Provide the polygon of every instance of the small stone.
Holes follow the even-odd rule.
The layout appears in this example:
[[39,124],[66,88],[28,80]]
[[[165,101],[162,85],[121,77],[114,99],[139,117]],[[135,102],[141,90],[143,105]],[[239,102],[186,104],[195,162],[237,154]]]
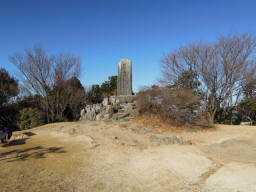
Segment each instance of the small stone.
[[112,139],[116,139],[115,140],[119,138],[116,136],[112,136]]

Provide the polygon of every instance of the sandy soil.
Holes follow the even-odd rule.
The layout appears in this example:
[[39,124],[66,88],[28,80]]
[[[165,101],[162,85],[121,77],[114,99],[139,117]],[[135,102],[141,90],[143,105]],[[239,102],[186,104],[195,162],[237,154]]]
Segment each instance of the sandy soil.
[[[58,123],[47,125],[21,132],[16,132],[10,144],[0,145],[0,191],[4,192],[19,191],[33,192],[40,191],[66,191],[70,192],[79,191],[83,192],[94,191],[133,192],[156,191],[170,192],[175,191],[182,192],[187,191],[218,192],[222,191],[233,192],[256,192],[256,127],[250,126],[218,126],[214,129],[195,131],[176,131],[175,134],[191,141],[193,145],[168,145],[152,146],[150,142],[150,136],[155,132],[159,133],[159,130],[151,130],[129,122],[75,122],[73,123]],[[173,131],[165,131],[164,135],[173,134]]]

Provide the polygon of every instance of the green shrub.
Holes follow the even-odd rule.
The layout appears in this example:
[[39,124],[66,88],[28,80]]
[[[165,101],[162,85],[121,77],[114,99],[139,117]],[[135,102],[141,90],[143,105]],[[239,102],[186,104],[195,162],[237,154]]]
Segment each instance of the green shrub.
[[39,110],[35,108],[25,108],[20,111],[20,116],[18,124],[20,129],[22,130],[27,129],[29,129],[43,124],[41,123],[43,122],[41,118],[41,114]]
[[17,125],[17,120],[19,115],[19,111],[16,106],[15,104],[6,104],[2,106],[0,106],[0,125],[1,125],[10,129],[15,130],[18,128]]
[[256,124],[256,98],[254,99],[246,99],[242,101],[238,104],[238,109],[240,114],[241,114],[243,122],[244,121],[250,121],[251,124]]
[[227,124],[231,125],[231,124],[235,125],[239,125],[241,121],[241,114],[238,113],[236,106],[229,106],[229,107],[222,108],[224,107],[218,109],[216,112],[215,118],[214,121],[216,123],[223,124]]
[[231,123],[231,121],[227,119],[226,118],[223,122],[223,124],[228,125],[232,124]]

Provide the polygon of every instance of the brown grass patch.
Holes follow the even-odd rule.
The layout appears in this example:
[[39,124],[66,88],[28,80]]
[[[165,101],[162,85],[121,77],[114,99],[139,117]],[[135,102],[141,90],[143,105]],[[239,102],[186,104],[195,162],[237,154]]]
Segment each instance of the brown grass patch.
[[161,116],[157,114],[145,113],[136,117],[132,122],[148,128],[150,128],[153,130],[161,132],[173,132],[177,133],[184,132],[192,132],[203,131],[214,130],[217,128],[213,125],[206,126],[204,125],[195,125],[187,124],[179,126],[175,123],[171,123],[173,122],[170,120],[169,121],[163,120]]

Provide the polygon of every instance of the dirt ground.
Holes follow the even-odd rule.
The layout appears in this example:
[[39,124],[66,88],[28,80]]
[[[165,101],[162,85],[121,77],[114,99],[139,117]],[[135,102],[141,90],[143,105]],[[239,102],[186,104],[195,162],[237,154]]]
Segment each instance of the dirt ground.
[[[7,192],[17,191],[32,192],[43,191],[48,192],[52,191],[83,192],[95,191],[132,192],[178,192],[192,191],[213,192],[256,192],[256,126],[224,126],[217,125],[215,129],[195,131],[167,131],[163,133],[158,130],[146,128],[134,123],[124,122],[74,122],[72,123],[55,123],[20,132],[15,132],[13,137],[9,144],[0,144],[0,192]],[[160,133],[165,135],[174,134],[192,142],[192,145],[165,144],[157,146],[151,144],[150,136],[155,133]]]

